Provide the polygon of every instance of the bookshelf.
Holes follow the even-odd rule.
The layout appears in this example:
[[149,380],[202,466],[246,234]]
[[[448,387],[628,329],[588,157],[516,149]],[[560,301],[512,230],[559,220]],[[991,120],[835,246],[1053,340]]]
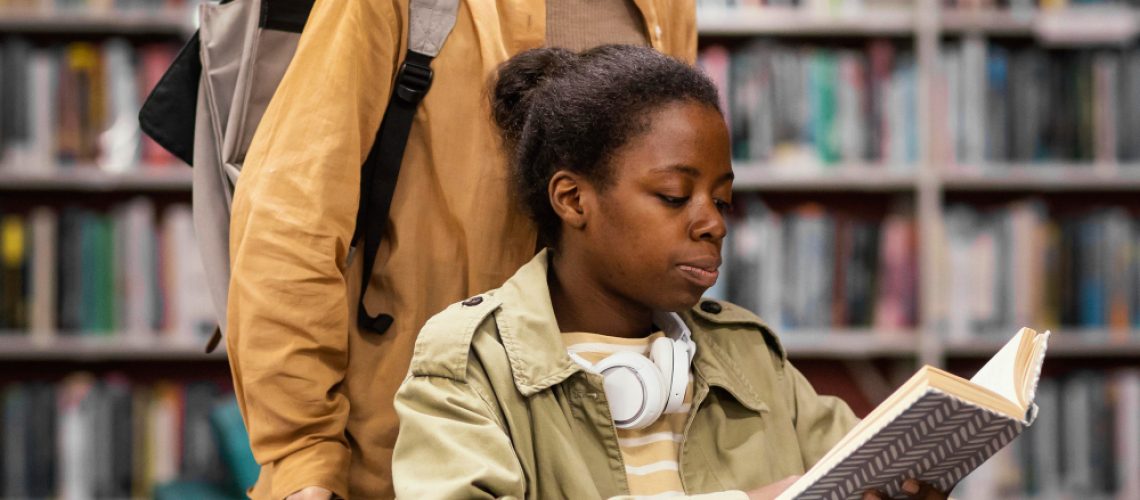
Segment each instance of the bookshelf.
[[[60,495],[105,498],[153,498],[157,487],[170,488],[191,480],[218,486],[218,497],[240,497],[241,485],[230,487],[219,449],[225,439],[211,431],[215,410],[234,407],[224,349],[206,355],[205,342],[189,325],[203,301],[171,290],[194,287],[183,264],[195,262],[189,211],[192,170],[158,153],[129,128],[147,91],[194,29],[197,1],[133,0],[118,2],[57,2],[46,0],[20,1],[0,6],[0,218],[0,271],[0,422],[5,459],[0,459],[0,498],[46,498]],[[118,136],[102,136],[101,120],[117,123]],[[80,313],[67,321],[64,310]],[[22,303],[12,295],[35,297]]]
[[9,191],[29,192],[34,191],[99,192],[119,192],[128,191],[188,193],[190,190],[192,173],[190,169],[180,165],[173,165],[161,167],[142,167],[140,171],[117,173],[108,172],[93,166],[79,166],[63,170],[53,168],[40,172],[9,172],[0,170],[0,192]]
[[[729,106],[730,124],[747,126],[746,134],[734,131],[734,140],[754,140],[771,160],[736,154],[737,197],[768,200],[765,219],[773,212],[797,218],[795,199],[827,207],[836,222],[862,200],[873,207],[901,203],[913,217],[916,233],[918,316],[911,328],[890,335],[874,327],[776,328],[791,356],[819,389],[842,395],[857,409],[874,404],[910,375],[916,364],[931,364],[966,376],[975,372],[1022,324],[1053,330],[1039,402],[1046,419],[955,491],[959,498],[1049,498],[1084,495],[1133,499],[1140,494],[1140,410],[1140,333],[1135,301],[1126,308],[1133,316],[1121,325],[1120,306],[1100,305],[1106,325],[1086,326],[1089,304],[1064,306],[1065,314],[1053,309],[1061,299],[1035,296],[1030,307],[1018,300],[1029,290],[1074,287],[1069,274],[1098,276],[1098,286],[1118,286],[1117,276],[1140,261],[1140,253],[1127,266],[1113,254],[1115,231],[1139,227],[1140,163],[1123,145],[1121,130],[1135,131],[1126,119],[1140,112],[1130,101],[1096,101],[1101,94],[1124,100],[1127,87],[1102,86],[1130,67],[1126,55],[1138,51],[1140,4],[1132,2],[914,0],[890,3],[891,11],[874,10],[872,1],[861,2],[863,9],[846,9],[845,2],[803,2],[805,11],[769,8],[725,12],[720,1],[700,19],[702,55],[711,57],[710,73],[742,103],[755,98],[755,87],[742,92],[732,85],[773,81],[775,71],[735,82],[719,71],[760,72],[754,62],[784,59],[797,50],[816,60],[842,59],[867,50],[870,40],[884,40],[913,57],[916,84],[915,101],[917,154],[914,163],[834,155],[817,145],[814,159],[780,159],[763,132],[779,137],[780,110]],[[1088,75],[1070,91],[1092,93],[1088,120],[1077,126],[1093,137],[1063,155],[1026,159],[1015,143],[1026,138],[1009,131],[1007,149],[995,153],[989,130],[967,155],[961,141],[977,123],[993,126],[991,101],[973,111],[982,117],[964,126],[956,112],[970,104],[954,99],[947,54],[968,52],[983,46],[983,71],[1008,71],[1011,79],[1026,60],[1065,61],[1068,73]],[[971,308],[960,277],[987,263],[970,259],[979,242],[1010,253],[1008,264],[1030,255],[1034,272],[1004,275],[1009,290],[993,292],[1012,313],[991,318]],[[1039,133],[1036,150],[1060,151],[1057,140],[1087,140]],[[982,95],[999,101],[1013,94],[995,94],[991,74],[983,73]],[[1048,238],[1077,237],[1093,242],[1080,247],[1084,261],[1072,256],[1078,246]],[[1047,251],[1027,252],[1020,240],[1030,233]],[[1127,294],[1140,294],[1140,280],[1131,279]],[[1043,456],[1066,456],[1064,468]],[[748,230],[751,213],[734,230]],[[991,8],[962,8],[954,4],[984,4]],[[1042,4],[1053,8],[998,8]],[[965,320],[955,314],[964,310],[971,315]],[[1011,89],[1026,84],[1008,80]]]
[[[208,355],[200,342],[178,342],[160,339],[148,333],[136,339],[118,338],[129,334],[112,334],[105,337],[88,338],[77,335],[63,335],[48,337],[33,332],[26,338],[6,338],[0,345],[0,360],[13,361],[72,362],[159,361],[224,361],[226,357],[223,346]],[[6,335],[17,335],[11,332]]]
[[1132,9],[1122,6],[1095,6],[1055,11],[989,11],[977,9],[950,9],[940,13],[940,30],[947,34],[962,35],[966,34],[992,36],[1035,36],[1042,44],[1066,44],[1075,45],[1125,43],[1135,39],[1140,32],[1140,16]]
[[[768,7],[758,9],[703,6],[697,15],[701,47],[722,46],[734,54],[760,41],[787,49],[784,56],[806,46],[865,51],[869,41],[882,40],[910,59],[913,93],[912,158],[848,158],[845,152],[829,161],[738,158],[735,168],[737,192],[744,198],[774,199],[778,211],[804,202],[836,207],[829,214],[857,213],[880,219],[902,206],[914,225],[915,318],[909,324],[885,330],[871,325],[820,325],[787,328],[775,325],[787,350],[818,386],[835,379],[840,390],[859,390],[857,408],[869,409],[922,363],[966,373],[995,352],[1014,327],[979,329],[969,338],[952,338],[948,333],[951,322],[947,224],[956,204],[1002,203],[1032,197],[1049,205],[1060,200],[1069,205],[1112,199],[1114,204],[1140,193],[1140,159],[1015,161],[1004,159],[956,162],[948,159],[940,139],[946,129],[946,104],[939,95],[943,51],[968,40],[1067,50],[1133,48],[1140,33],[1140,10],[1119,5],[1026,10],[949,8],[940,0],[889,2],[889,8],[874,7],[875,1],[867,0],[862,8],[846,8],[841,0],[835,9]],[[50,330],[15,331],[0,329],[0,363],[16,366],[95,366],[133,373],[134,367],[171,363],[223,377],[228,374],[224,352],[203,353],[204,341],[173,341],[158,331],[139,336],[116,330],[89,336]],[[159,206],[189,200],[191,170],[179,165],[123,165],[114,172],[84,163],[61,168],[49,161],[16,168],[0,165],[0,214],[10,204],[61,207],[76,199],[112,204],[139,197],[155,200]],[[44,43],[111,38],[181,40],[194,30],[193,8],[127,11],[0,11],[0,37],[25,37]],[[1057,327],[1048,354],[1068,371],[1115,374],[1105,369],[1140,365],[1140,329]],[[972,498],[972,489],[955,496]]]
[[909,9],[897,9],[871,13],[854,13],[846,15],[823,15],[807,13],[802,9],[773,7],[761,10],[722,8],[707,8],[698,13],[698,32],[704,36],[732,36],[739,37],[762,36],[808,36],[819,37],[842,36],[908,36],[913,34],[915,22],[913,10]]
[[900,359],[910,359],[914,357],[917,347],[917,335],[912,331],[898,331],[887,334],[877,333],[868,329],[851,329],[842,331],[828,330],[815,331],[811,330],[797,330],[794,336],[781,337],[782,342],[790,357],[805,357],[827,359],[868,359],[877,358]]
[[784,165],[773,167],[743,163],[737,163],[734,167],[734,187],[740,192],[807,192],[855,191],[876,193],[911,192],[916,191],[918,178],[915,174],[907,172],[890,172],[891,168],[884,169],[867,165],[849,164],[833,168],[814,165]]
[[[1140,163],[1050,161],[1027,163],[989,162],[979,167],[959,167],[934,156],[932,135],[937,128],[930,87],[935,77],[939,52],[949,37],[1018,37],[1049,48],[1060,40],[1063,47],[1102,47],[1131,42],[1139,32],[1140,11],[1125,6],[1072,6],[1067,8],[1018,10],[943,7],[933,0],[911,1],[911,8],[845,10],[841,5],[832,12],[808,12],[804,9],[775,7],[737,8],[714,6],[697,14],[703,46],[720,44],[735,48],[760,39],[792,44],[813,43],[817,39],[836,39],[849,46],[850,40],[875,37],[902,38],[913,50],[920,82],[918,96],[920,162],[912,168],[850,161],[821,166],[813,162],[788,164],[746,160],[737,161],[737,191],[743,194],[793,193],[808,197],[838,193],[873,196],[893,195],[913,198],[920,243],[921,321],[914,333],[918,339],[905,350],[918,356],[922,362],[944,367],[948,358],[993,352],[993,344],[959,345],[941,338],[945,312],[938,304],[945,285],[939,281],[943,255],[931,247],[944,240],[942,229],[947,195],[979,193],[1029,193],[1047,196],[1056,193],[1096,196],[1099,192],[1126,193],[1140,191]],[[1102,354],[1113,357],[1134,356],[1133,344],[1113,345],[1091,341],[1075,343],[1060,341],[1051,353],[1058,356],[1093,357]],[[847,335],[858,339],[859,332],[840,328],[830,334],[838,341]],[[836,353],[804,350],[803,354],[830,355]],[[782,336],[792,339],[799,331],[785,331]],[[819,331],[808,335],[818,340]],[[819,344],[810,340],[802,345]]]
[[86,35],[97,34],[173,36],[187,38],[194,32],[193,9],[130,10],[110,9],[102,10],[64,9],[12,9],[0,14],[0,33],[9,34],[29,34]]
[[[1060,336],[1050,339],[1049,358],[1063,358],[1067,360],[1080,360],[1080,359],[1125,361],[1140,358],[1140,341],[1135,340],[1136,332],[1128,333],[1133,339],[1117,341],[1110,340],[1110,332],[1102,330],[1076,330],[1064,332],[1069,336]],[[959,358],[987,359],[1004,344],[999,340],[969,339],[970,340],[948,340],[945,347],[948,356]],[[1001,338],[997,334],[1002,332],[996,332],[990,337]]]
[[[787,192],[804,194],[837,192],[896,193],[917,197],[920,232],[936,226],[941,219],[941,200],[946,192],[1032,191],[1039,192],[1140,191],[1140,164],[1107,165],[1070,163],[988,165],[973,172],[947,172],[938,161],[926,158],[909,173],[897,167],[851,163],[824,166],[795,164],[773,167],[754,162],[737,163],[737,190],[750,193]],[[822,37],[826,38],[903,37],[915,46],[920,76],[934,64],[929,60],[943,37],[967,34],[983,36],[1033,36],[1048,19],[1069,18],[1071,12],[1012,12],[1000,10],[940,9],[935,1],[915,1],[912,8],[893,8],[883,11],[808,13],[796,8],[731,9],[710,8],[699,11],[698,26],[702,40],[727,38],[746,39],[759,37],[780,38]],[[135,34],[182,36],[193,30],[193,17],[181,8],[156,12],[64,12],[11,11],[0,14],[0,30],[6,34],[45,33],[59,36],[110,32],[127,36]],[[0,192],[54,191],[67,192],[189,192],[191,170],[179,167],[118,173],[80,166],[69,171],[51,168],[30,172],[0,168]],[[1123,11],[1134,25],[1140,15],[1130,9],[1100,9],[1085,17],[1101,24],[1108,18],[1119,18]],[[927,284],[936,273],[920,272],[922,286],[937,287]],[[926,325],[915,332],[920,337],[933,328]],[[930,148],[927,139],[919,143],[925,155]],[[929,116],[929,109],[920,102],[919,111]],[[1090,45],[1102,43],[1101,38],[1089,38]],[[930,124],[922,125],[924,137],[929,134]]]
[[976,172],[957,172],[940,174],[940,182],[944,190],[951,191],[1038,191],[1059,192],[1140,191],[1140,166],[1128,165],[1124,166],[1087,164],[1063,164],[1039,165],[1010,165],[992,166]]

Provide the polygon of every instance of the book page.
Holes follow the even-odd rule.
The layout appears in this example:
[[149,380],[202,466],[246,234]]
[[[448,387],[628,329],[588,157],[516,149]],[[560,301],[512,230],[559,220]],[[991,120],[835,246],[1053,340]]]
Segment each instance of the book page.
[[1023,379],[1021,383],[1021,394],[1023,394],[1025,399],[1022,405],[1028,408],[1035,399],[1037,386],[1040,378],[1041,371],[1051,332],[1047,331],[1035,337],[1033,344],[1032,356],[1024,370]]
[[987,388],[1014,403],[1021,405],[1020,388],[1017,382],[1018,376],[1018,353],[1024,341],[1035,332],[1024,327],[992,357],[969,381]]

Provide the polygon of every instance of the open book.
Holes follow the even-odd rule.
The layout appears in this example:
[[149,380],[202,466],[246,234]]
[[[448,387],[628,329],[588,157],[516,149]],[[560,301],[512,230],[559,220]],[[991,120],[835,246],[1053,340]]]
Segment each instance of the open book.
[[867,489],[879,489],[893,497],[902,496],[901,483],[908,478],[916,478],[946,491],[1021,433],[1036,417],[1037,407],[1033,402],[1049,335],[1023,327],[970,381],[930,366],[925,366],[858,424],[800,479],[779,496],[778,500],[801,499],[860,499]]

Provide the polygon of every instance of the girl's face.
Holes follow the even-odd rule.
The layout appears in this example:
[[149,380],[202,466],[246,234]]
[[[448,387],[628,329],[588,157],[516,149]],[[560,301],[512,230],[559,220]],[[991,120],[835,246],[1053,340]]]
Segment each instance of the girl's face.
[[579,242],[585,245],[594,277],[605,289],[635,304],[655,310],[678,311],[693,307],[719,276],[722,242],[726,232],[725,215],[731,204],[733,175],[731,165],[729,135],[723,118],[718,111],[702,104],[679,102],[668,105],[650,116],[650,128],[619,149],[612,160],[613,177],[609,186],[582,199],[586,221]]

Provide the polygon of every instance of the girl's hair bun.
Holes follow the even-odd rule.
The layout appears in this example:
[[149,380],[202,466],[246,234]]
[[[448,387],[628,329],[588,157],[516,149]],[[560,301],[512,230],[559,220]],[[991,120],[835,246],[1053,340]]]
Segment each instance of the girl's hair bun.
[[673,102],[687,102],[719,110],[716,86],[696,68],[648,47],[625,45],[604,45],[579,53],[557,48],[540,48],[521,53],[501,65],[490,83],[489,97],[492,117],[500,131],[509,165],[513,195],[536,224],[541,245],[557,246],[562,223],[550,204],[548,185],[555,172],[561,168],[578,173],[601,190],[613,180],[611,160],[615,153],[632,139],[649,130],[653,114]]
[[491,107],[492,117],[499,128],[508,148],[513,149],[521,135],[531,108],[536,89],[574,64],[579,55],[564,48],[544,47],[525,51],[513,57],[498,68],[492,84]]

